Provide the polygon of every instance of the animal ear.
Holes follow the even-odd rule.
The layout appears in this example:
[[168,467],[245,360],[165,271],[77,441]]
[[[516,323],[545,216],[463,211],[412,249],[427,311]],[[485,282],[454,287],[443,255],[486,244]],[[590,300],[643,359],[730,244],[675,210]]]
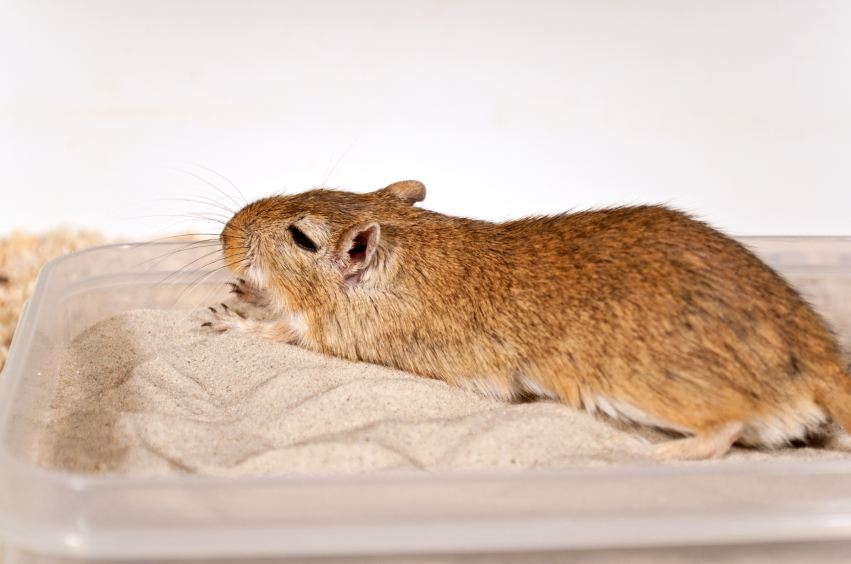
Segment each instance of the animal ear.
[[393,183],[389,185],[384,189],[406,203],[412,204],[423,201],[426,195],[426,190],[423,183],[415,180],[406,180]]
[[340,258],[340,270],[347,284],[354,285],[359,283],[363,272],[373,261],[380,237],[380,225],[375,222],[367,222],[355,226],[349,229],[342,238],[338,247]]

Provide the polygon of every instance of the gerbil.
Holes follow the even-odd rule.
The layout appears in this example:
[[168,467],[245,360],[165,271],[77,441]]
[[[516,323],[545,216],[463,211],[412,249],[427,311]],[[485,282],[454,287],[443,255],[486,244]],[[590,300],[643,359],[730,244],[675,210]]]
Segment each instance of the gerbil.
[[679,432],[687,436],[654,447],[662,458],[701,459],[721,456],[734,444],[777,447],[812,434],[832,416],[851,431],[851,379],[844,369],[835,339],[820,318],[788,283],[741,244],[683,213],[660,206],[623,207],[495,223],[447,216],[413,206],[425,198],[425,187],[417,181],[403,181],[371,193],[359,194],[324,189],[257,200],[236,213],[221,233],[226,265],[241,278],[234,291],[273,316],[272,322],[247,319],[224,306],[207,325],[218,331],[239,329],[334,356],[390,366],[508,400],[532,396],[557,399],[590,412]]

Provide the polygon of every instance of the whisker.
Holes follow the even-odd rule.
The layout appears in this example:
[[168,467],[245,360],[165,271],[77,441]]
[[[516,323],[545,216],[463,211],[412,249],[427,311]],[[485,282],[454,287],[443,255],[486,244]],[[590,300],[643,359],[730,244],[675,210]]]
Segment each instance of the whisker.
[[[166,217],[174,217],[185,216],[211,220],[219,220],[224,219],[226,221],[233,217],[233,213],[224,208],[217,208],[223,211],[211,210],[204,210],[204,211],[189,209],[175,209],[170,206],[165,208],[149,208],[149,217],[161,216]],[[218,207],[210,204],[213,208]]]
[[[228,265],[224,265],[221,267],[216,268],[201,276],[193,281],[179,294],[175,304],[178,303],[181,298],[188,290],[198,286],[205,280],[211,276],[219,272],[224,269],[227,269]],[[198,270],[200,270],[211,264],[213,264],[217,261],[213,261],[209,263],[200,267]]]
[[[171,307],[172,311],[177,305],[188,291],[193,290],[202,284],[207,279],[220,271],[222,268],[217,268],[203,275],[189,284],[177,297]],[[220,282],[212,286],[213,288],[207,292],[190,312],[197,308],[199,304],[206,300],[212,291],[218,290],[225,282]]]
[[[164,167],[186,174],[195,178],[207,184],[217,191],[232,202],[237,206],[241,208],[240,204],[228,194],[222,190],[212,183],[200,176],[184,170],[174,167]],[[235,214],[235,211],[230,212]]]
[[213,222],[224,226],[230,220],[231,216],[219,215],[211,215],[189,212],[184,212],[182,213],[175,213],[167,214],[163,213],[139,217],[152,218],[163,218],[167,217],[172,218],[178,218],[182,217],[185,218],[174,222],[166,228],[171,228],[178,224],[200,220]]
[[[168,268],[161,279],[154,286],[189,284],[178,295],[172,308],[177,307],[189,291],[193,291],[212,277],[233,267],[243,268],[250,255],[248,251],[230,254],[225,260],[222,254],[222,245],[219,239],[220,233],[197,232],[191,234],[156,237],[152,240],[135,245],[131,248],[138,248],[158,242],[169,241],[187,236],[203,238],[197,241],[191,241],[133,265],[130,270],[140,271],[139,276],[150,273],[165,261],[180,256],[179,253],[191,253],[177,269]],[[198,221],[204,221],[223,226],[232,218],[235,212],[231,205],[239,209],[250,202],[236,185],[218,172],[198,164],[189,163],[215,175],[230,185],[243,203],[234,196],[199,174],[176,167],[162,167],[182,173],[202,182],[225,199],[220,200],[204,194],[193,193],[185,197],[169,197],[152,199],[147,202],[159,202],[189,204],[181,206],[188,209],[175,211],[160,205],[148,205],[149,213],[144,218],[170,218],[169,226],[161,230],[173,229],[181,225]],[[211,293],[221,288],[224,282],[218,281],[201,297],[201,301],[208,299]],[[246,241],[243,236],[234,239],[237,243]]]
[[[178,248],[140,262],[130,268],[137,268],[149,262],[156,261],[154,265],[153,265],[144,272],[149,272],[152,268],[164,260],[178,253],[197,249],[208,248],[217,248],[217,252],[221,247],[220,242],[213,240],[204,240],[200,241],[194,241],[186,243]],[[151,243],[143,243],[135,247],[137,248]]]
[[[330,177],[333,172],[351,150],[358,141],[360,137],[359,134],[344,152],[334,165],[330,167],[330,169],[326,167],[326,174],[323,180],[321,187],[325,187],[330,178]],[[333,149],[331,157],[329,160],[329,167],[333,156]]]
[[[211,285],[211,287],[195,304],[192,308],[188,309],[187,313],[184,319],[190,315],[195,310],[199,308],[200,304],[208,301],[208,297],[219,290],[224,285],[229,282],[223,280],[215,284]],[[184,291],[193,290],[203,283],[206,279],[202,279]],[[183,293],[181,294],[172,306],[173,310],[179,302]],[[221,269],[216,269],[209,274],[211,275],[219,271]]]
[[233,215],[234,211],[219,201],[209,197],[204,194],[199,194],[197,195],[193,195],[193,198],[185,197],[181,198],[177,197],[159,198],[152,198],[129,204],[125,207],[132,205],[137,206],[141,204],[146,204],[154,202],[178,202],[195,204],[199,205],[215,207],[230,215]]
[[[140,219],[153,219],[169,217],[174,218],[184,217],[184,219],[170,223],[169,225],[159,230],[161,232],[169,229],[173,229],[176,226],[181,224],[200,220],[213,222],[224,226],[230,218],[223,216],[219,218],[197,214],[154,214],[156,215],[138,216],[136,217]],[[215,234],[206,234],[210,236]]]
[[231,181],[218,172],[199,164],[186,161],[183,161],[208,171],[218,176],[224,180],[234,188],[243,200],[244,205],[248,205],[248,201],[236,185]]
[[[249,255],[245,252],[233,253],[224,261],[218,226],[225,226],[235,213],[232,203],[238,210],[248,204],[246,197],[233,182],[209,168],[195,165],[221,178],[229,184],[244,204],[212,182],[192,172],[175,167],[162,167],[179,172],[201,181],[216,192],[212,196],[194,191],[184,197],[165,197],[146,200],[148,213],[137,217],[167,219],[168,226],[159,230],[151,240],[130,245],[130,250],[141,250],[140,262],[117,269],[113,276],[130,275],[128,280],[134,280],[153,272],[165,262],[171,260],[168,267],[163,269],[162,277],[152,287],[174,286],[189,282],[177,296],[171,308],[178,307],[188,292],[204,301],[221,289],[225,281],[218,280],[205,292],[197,293],[193,291],[206,283],[212,276],[221,275],[231,267],[243,268]],[[185,223],[208,222],[216,226],[213,230],[195,228],[192,233],[173,235],[160,235]],[[141,251],[147,246],[188,237],[200,238],[177,246],[168,245],[162,252]],[[236,237],[235,242],[244,242],[244,238]],[[224,200],[216,200],[215,194],[222,196]],[[191,253],[184,259],[179,253]],[[169,207],[173,203],[184,204]],[[138,256],[135,252],[127,257]],[[139,206],[140,202],[128,205]],[[173,207],[184,208],[175,211]]]
[[148,262],[156,261],[150,266],[138,275],[137,279],[143,275],[148,273],[165,260],[173,256],[179,252],[190,250],[205,248],[216,248],[216,250],[206,254],[203,256],[194,260],[172,273],[172,274],[177,274],[183,271],[193,263],[203,259],[213,254],[221,252],[218,244],[214,245],[197,246],[192,248],[185,247],[147,260],[140,263],[135,266],[137,268]]
[[[203,240],[191,241],[187,242],[179,248],[161,255],[143,261],[132,266],[131,268],[135,268],[153,260],[155,260],[161,257],[166,257],[185,250],[189,250],[195,247],[222,245],[217,239],[205,239]],[[180,236],[170,236],[154,240],[130,245],[130,249],[137,249]]]
[[[205,259],[220,252],[219,249],[205,254],[188,263],[183,267],[171,273],[154,285],[154,287],[158,286],[170,278],[188,272],[189,267],[193,264]],[[201,270],[217,262],[222,259],[218,258],[215,260],[207,263],[196,268],[195,271]],[[175,279],[170,285],[177,283],[177,279]]]
[[[189,204],[214,208],[216,211],[214,213],[227,217],[231,217],[233,214],[229,207],[225,206],[214,200],[209,201],[193,200],[182,198],[169,198],[155,201],[157,204],[166,205],[168,206],[164,208],[170,211],[174,211],[173,203]],[[194,209],[188,209],[187,213],[201,213]],[[150,207],[147,209],[160,209]]]

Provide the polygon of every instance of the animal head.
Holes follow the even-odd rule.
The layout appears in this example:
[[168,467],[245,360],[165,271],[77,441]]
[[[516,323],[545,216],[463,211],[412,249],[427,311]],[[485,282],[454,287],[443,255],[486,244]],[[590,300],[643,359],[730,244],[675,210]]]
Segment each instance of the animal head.
[[357,288],[375,288],[393,273],[398,241],[394,234],[399,231],[399,226],[413,210],[413,204],[425,199],[425,186],[417,181],[401,181],[373,193],[360,194],[331,190],[319,189],[289,196],[277,196],[258,200],[247,205],[233,216],[221,233],[225,262],[232,271],[272,293],[280,307],[287,309],[299,308],[323,298],[325,294],[343,292]]

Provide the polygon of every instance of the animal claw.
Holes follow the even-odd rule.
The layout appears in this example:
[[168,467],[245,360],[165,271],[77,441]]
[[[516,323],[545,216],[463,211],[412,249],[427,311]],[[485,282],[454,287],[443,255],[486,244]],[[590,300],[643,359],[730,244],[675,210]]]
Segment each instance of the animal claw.
[[230,293],[236,294],[241,302],[247,303],[259,307],[264,307],[268,305],[268,299],[264,296],[262,291],[257,287],[250,284],[243,278],[238,278],[236,282],[227,282],[231,287]]
[[208,309],[215,314],[217,314],[218,313],[216,309],[211,306]]
[[222,303],[220,312],[212,307],[208,308],[214,313],[214,321],[203,323],[202,327],[209,327],[215,331],[222,332],[230,330],[241,330],[245,328],[247,323],[251,323],[245,315],[233,309]]

